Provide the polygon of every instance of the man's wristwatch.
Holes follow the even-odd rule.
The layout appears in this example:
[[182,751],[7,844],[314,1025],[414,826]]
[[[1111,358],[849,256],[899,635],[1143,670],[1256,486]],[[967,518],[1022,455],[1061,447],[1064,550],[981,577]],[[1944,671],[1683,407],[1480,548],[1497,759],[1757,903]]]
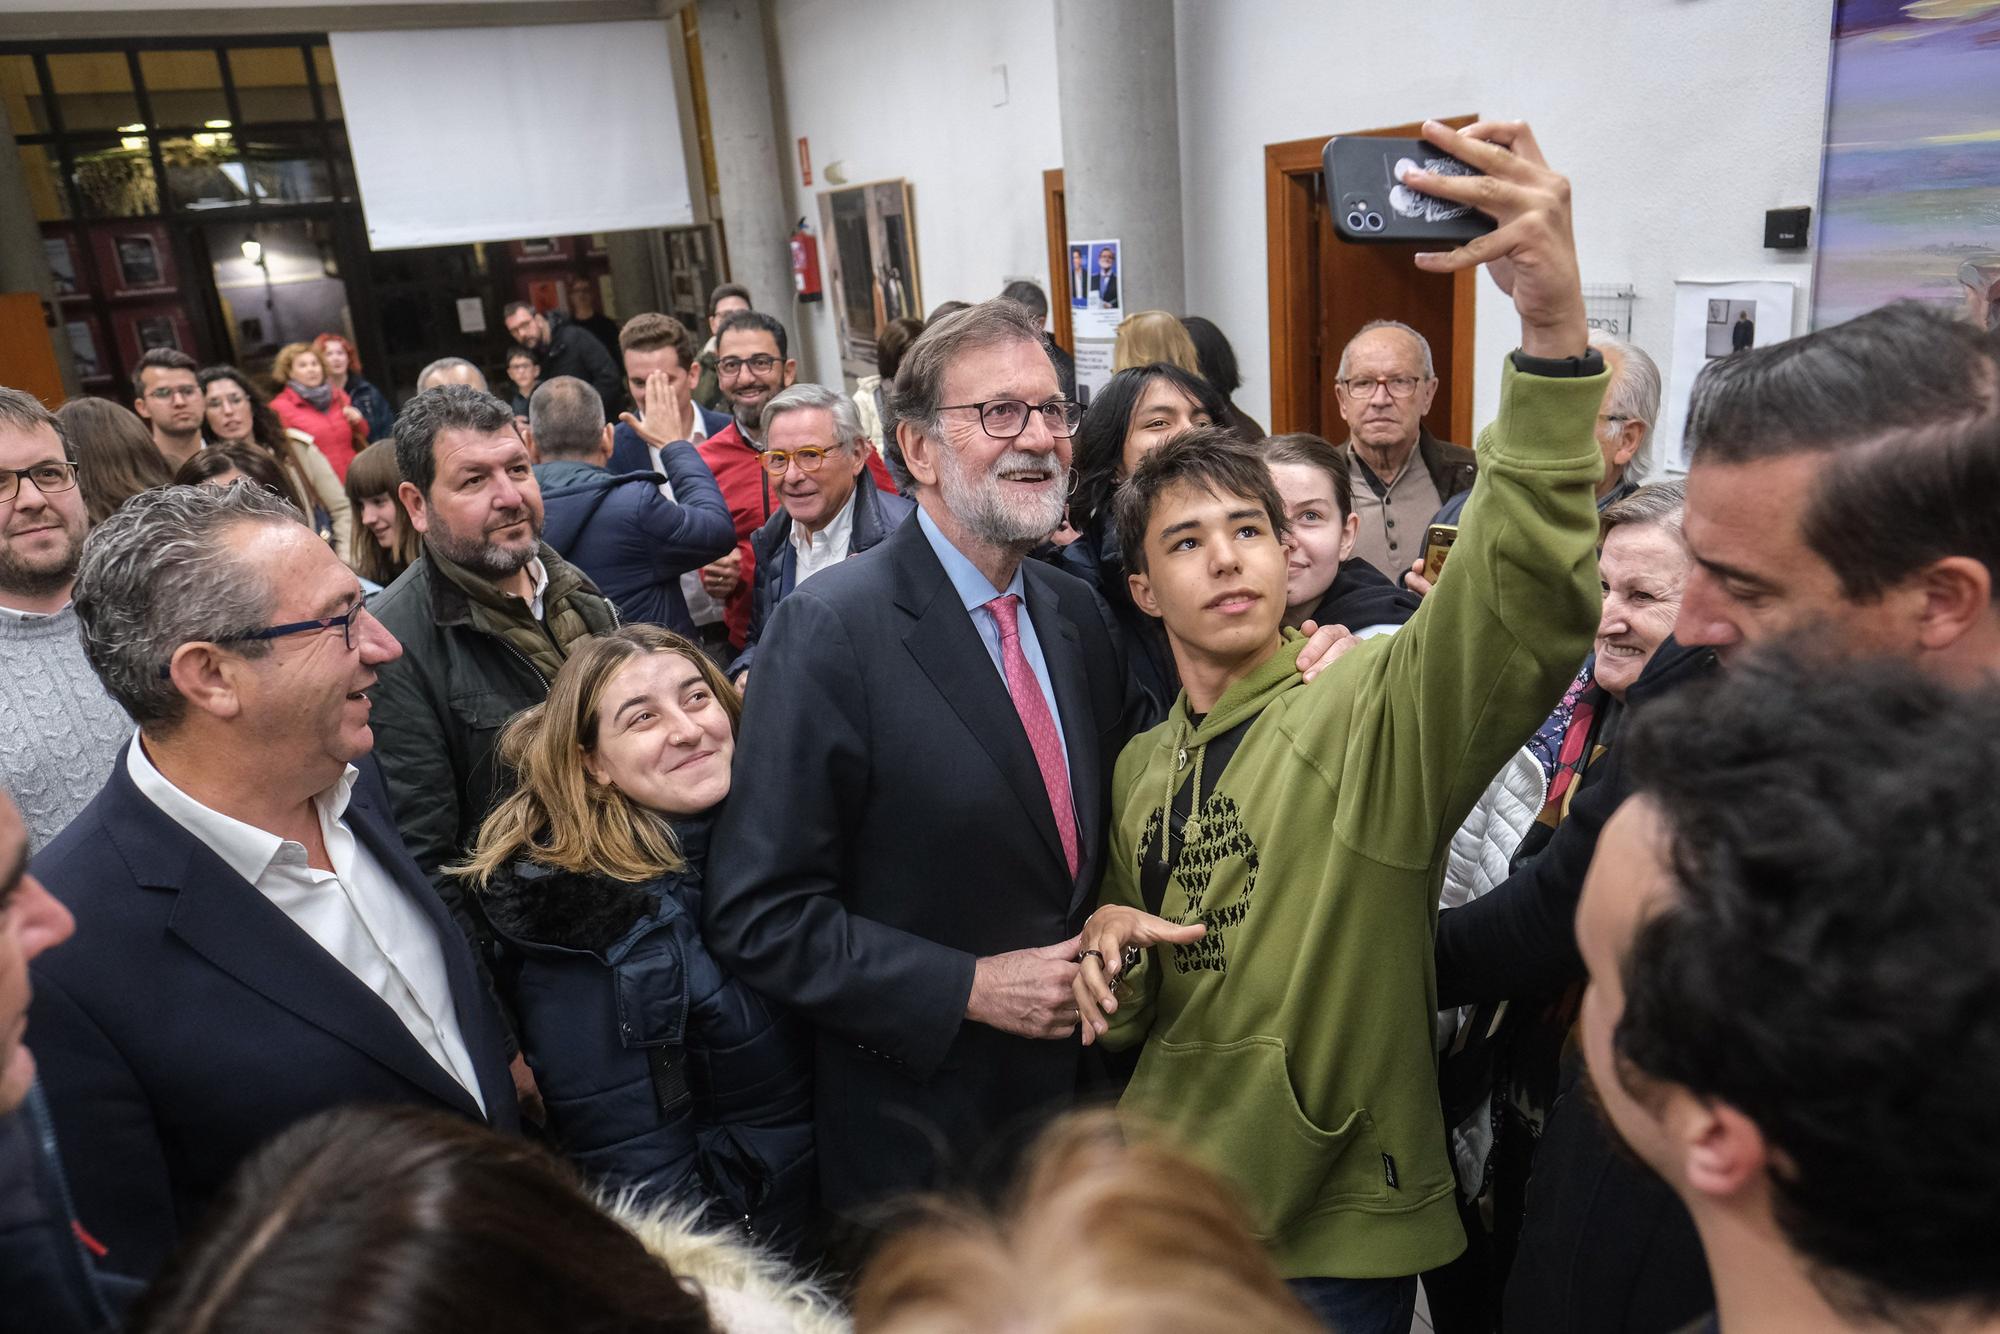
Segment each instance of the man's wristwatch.
[[1533,357],[1518,349],[1511,354],[1517,372],[1548,378],[1587,378],[1603,373],[1607,367],[1600,351],[1592,346],[1583,356],[1557,359]]

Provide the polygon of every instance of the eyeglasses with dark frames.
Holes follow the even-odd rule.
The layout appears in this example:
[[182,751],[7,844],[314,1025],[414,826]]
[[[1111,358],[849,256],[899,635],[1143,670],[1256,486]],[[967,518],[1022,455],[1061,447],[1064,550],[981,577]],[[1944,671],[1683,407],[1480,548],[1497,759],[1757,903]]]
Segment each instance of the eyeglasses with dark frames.
[[1039,404],[1030,404],[1018,399],[1001,399],[958,405],[942,405],[938,411],[967,410],[978,411],[984,432],[994,439],[1014,439],[1024,432],[1032,413],[1039,413],[1052,436],[1063,438],[1072,436],[1083,414],[1082,405],[1060,398],[1054,398]]
[[45,495],[66,492],[76,487],[78,480],[78,470],[75,462],[66,461],[47,461],[25,469],[0,468],[0,503],[11,502],[17,497],[23,480],[31,481],[38,491]]
[[[335,628],[341,629],[345,648],[350,651],[354,648],[354,626],[357,619],[367,611],[365,604],[358,603],[348,612],[337,616],[283,624],[205,641],[220,644],[255,641],[267,641],[288,636],[317,632]],[[158,670],[162,680],[170,676],[170,665],[162,664]]]

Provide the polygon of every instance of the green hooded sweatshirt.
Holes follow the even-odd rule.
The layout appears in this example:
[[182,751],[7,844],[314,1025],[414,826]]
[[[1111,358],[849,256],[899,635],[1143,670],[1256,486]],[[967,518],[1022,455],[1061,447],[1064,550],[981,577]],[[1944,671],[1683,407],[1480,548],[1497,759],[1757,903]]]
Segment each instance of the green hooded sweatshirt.
[[[1305,686],[1295,665],[1295,637],[1194,721],[1183,692],[1166,722],[1129,743],[1116,764],[1111,858],[1101,900],[1142,908],[1142,861],[1158,862],[1163,827],[1177,860],[1158,910],[1170,920],[1208,925],[1201,942],[1152,950],[1125,977],[1107,1044],[1145,1044],[1120,1112],[1154,1122],[1236,1185],[1286,1276],[1408,1276],[1449,1261],[1465,1247],[1436,1081],[1434,931],[1447,842],[1499,768],[1554,707],[1590,646],[1599,614],[1594,488],[1603,467],[1594,427],[1607,377],[1557,379],[1518,373],[1508,359],[1500,415],[1479,444],[1479,473],[1445,574],[1401,632],[1362,643]],[[1205,764],[1207,746],[1249,722],[1219,778]],[[1199,780],[1173,817],[1173,797],[1192,776]]]

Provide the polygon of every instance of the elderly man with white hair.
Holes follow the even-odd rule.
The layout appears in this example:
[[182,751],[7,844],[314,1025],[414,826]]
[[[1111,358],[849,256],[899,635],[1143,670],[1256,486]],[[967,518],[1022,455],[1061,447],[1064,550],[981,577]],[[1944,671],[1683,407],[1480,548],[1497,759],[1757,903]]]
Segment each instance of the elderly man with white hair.
[[745,648],[730,667],[730,675],[744,685],[762,633],[778,603],[804,580],[877,544],[912,514],[916,502],[878,488],[869,475],[868,464],[872,446],[861,429],[857,408],[852,398],[817,384],[797,384],[777,394],[760,414],[764,445],[759,454],[769,488],[781,506],[752,538],[755,574],[751,617]]

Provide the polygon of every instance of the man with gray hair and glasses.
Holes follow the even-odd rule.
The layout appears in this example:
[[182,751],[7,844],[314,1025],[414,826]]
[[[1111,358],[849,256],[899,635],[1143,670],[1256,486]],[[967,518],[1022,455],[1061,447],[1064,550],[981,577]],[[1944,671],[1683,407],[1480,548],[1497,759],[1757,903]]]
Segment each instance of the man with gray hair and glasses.
[[[1589,343],[1602,354],[1611,377],[1597,416],[1596,436],[1604,457],[1605,473],[1598,487],[1597,507],[1600,513],[1639,489],[1640,483],[1631,473],[1650,444],[1659,413],[1663,381],[1656,363],[1641,347],[1603,331],[1592,330]],[[1470,492],[1451,498],[1432,519],[1432,523],[1456,525]],[[1406,579],[1412,588],[1427,592],[1429,584],[1413,571]],[[1422,553],[1405,565],[1421,565]]]
[[730,552],[736,543],[734,523],[717,484],[693,445],[684,440],[668,442],[659,452],[673,498],[663,495],[661,473],[648,470],[616,473],[609,470],[614,438],[599,391],[577,377],[559,376],[544,382],[530,400],[530,432],[540,459],[533,468],[546,513],[545,541],[590,577],[627,622],[651,622],[692,638],[697,634],[683,591],[682,576]]
[[401,647],[365,607],[359,582],[288,504],[246,482],[224,489],[173,486],[133,497],[87,540],[74,594],[86,654],[106,688],[139,725],[98,796],[36,860],[35,872],[78,921],[74,943],[35,962],[31,1024],[53,1119],[64,1143],[79,1218],[103,1247],[106,1268],[135,1278],[153,1274],[245,1156],[296,1120],[348,1102],[397,1103],[440,1109],[510,1130],[519,1124],[500,1022],[464,939],[401,842],[372,751],[370,688]]
[[[1084,582],[1027,556],[1062,522],[1078,407],[1063,396],[1034,319],[1013,302],[994,299],[934,322],[911,347],[896,381],[897,437],[916,490],[917,514],[868,551],[818,572],[778,602],[763,635],[736,750],[737,791],[715,830],[703,933],[727,968],[816,1027],[815,1102],[823,1203],[853,1227],[884,1197],[1003,1172],[1041,1119],[1072,1101],[1078,1079],[1076,934],[1095,896],[1105,857],[1112,764],[1138,717],[1107,609]],[[790,412],[773,419],[784,439]]]
[[755,574],[747,644],[728,670],[740,687],[745,685],[760,638],[777,604],[804,580],[879,543],[916,509],[913,501],[878,488],[868,473],[872,444],[864,437],[854,399],[817,384],[796,384],[774,396],[761,413],[762,448],[759,456],[770,488],[782,506],[752,538]]
[[59,419],[29,393],[0,386],[0,705],[10,723],[0,734],[0,784],[14,795],[26,824],[30,852],[50,841],[96,795],[131,730],[131,720],[104,690],[83,654],[71,592],[89,523],[76,468]]

